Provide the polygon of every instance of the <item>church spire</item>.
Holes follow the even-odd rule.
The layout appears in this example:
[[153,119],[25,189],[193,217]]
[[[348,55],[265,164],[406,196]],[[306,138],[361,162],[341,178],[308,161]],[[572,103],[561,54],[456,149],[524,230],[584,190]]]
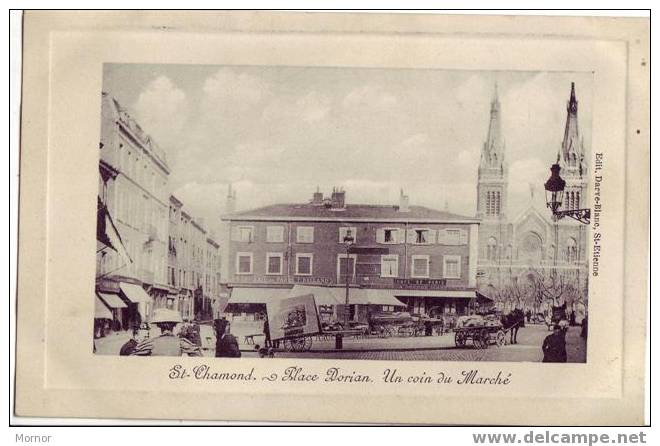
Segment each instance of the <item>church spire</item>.
[[570,97],[566,107],[567,113],[564,136],[560,150],[558,154],[559,161],[561,168],[567,171],[580,171],[584,170],[583,161],[584,163],[584,151],[581,137],[580,136],[578,124],[578,102],[576,98],[575,83],[571,81],[571,88]]
[[507,170],[505,160],[505,145],[501,125],[501,108],[497,84],[495,84],[490,105],[490,116],[487,136],[482,148],[480,164],[478,168],[477,203],[477,217],[487,219],[505,219],[507,196]]
[[493,95],[490,106],[490,118],[487,138],[482,148],[480,168],[498,169],[503,170],[504,160],[504,153],[505,145],[501,128],[501,106],[499,100],[498,87],[496,82],[494,88]]

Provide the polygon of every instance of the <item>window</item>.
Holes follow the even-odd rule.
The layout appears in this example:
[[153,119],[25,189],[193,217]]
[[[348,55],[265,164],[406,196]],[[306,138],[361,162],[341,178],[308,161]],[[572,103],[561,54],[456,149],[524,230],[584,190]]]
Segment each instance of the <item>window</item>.
[[385,312],[394,312],[394,306],[387,305],[383,305],[382,307],[382,311]]
[[447,229],[445,235],[446,233],[446,240],[447,244],[454,245],[458,245],[460,242],[460,234],[461,236],[460,230],[456,229]]
[[236,259],[236,274],[252,274],[253,261],[253,257],[252,253],[238,252]]
[[282,273],[283,257],[283,253],[267,253],[267,269],[266,274],[271,275],[281,275]]
[[313,254],[296,254],[296,275],[308,275],[306,276],[312,275],[313,267]]
[[430,261],[428,255],[412,255],[412,270],[411,277],[416,278],[429,278],[429,267]]
[[[340,227],[339,230],[339,243],[344,243],[344,240],[347,235],[349,235],[353,238],[353,243],[357,243],[357,232],[356,227]],[[350,230],[350,234],[349,233]]]
[[376,241],[381,244],[394,244],[401,243],[400,234],[400,230],[397,228],[383,228],[377,230]]
[[410,244],[421,244],[425,245],[435,243],[435,231],[425,228],[414,228],[407,231],[407,242]]
[[347,271],[348,271],[349,282],[354,282],[356,273],[356,266],[357,254],[351,254],[348,256],[345,254],[339,254],[337,261],[337,273],[338,283],[346,283]]
[[448,255],[443,257],[443,278],[461,278],[461,256]]
[[314,243],[314,227],[305,226],[301,226],[297,228],[297,232],[296,243]]
[[267,243],[280,243],[284,242],[284,226],[267,226],[266,233],[267,231]]
[[381,277],[398,277],[398,255],[381,255]]
[[253,236],[253,226],[238,226],[234,228],[234,236],[233,241],[243,242],[247,242],[249,243],[254,241]]

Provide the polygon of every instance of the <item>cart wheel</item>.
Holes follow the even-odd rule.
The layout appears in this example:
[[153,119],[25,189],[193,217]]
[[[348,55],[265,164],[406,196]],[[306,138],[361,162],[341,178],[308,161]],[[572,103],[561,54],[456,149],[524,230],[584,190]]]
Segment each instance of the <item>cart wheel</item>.
[[303,351],[308,351],[311,349],[313,342],[311,337],[306,337],[302,339],[304,339],[304,342]]
[[457,347],[464,347],[466,342],[465,335],[464,333],[460,331],[456,331],[455,334],[455,343]]
[[411,327],[401,326],[398,330],[398,336],[405,337],[409,337],[414,335],[414,332],[412,328]]
[[496,334],[496,344],[499,348],[500,347],[505,345],[506,337],[505,333],[503,330],[499,330]]
[[472,333],[472,341],[473,347],[477,349],[481,349],[483,348],[482,344],[481,333],[477,330]]
[[481,343],[480,348],[484,349],[488,348],[490,341],[490,337],[489,333],[487,329],[482,329],[480,332]]
[[304,351],[305,346],[305,342],[307,338],[293,338],[295,339],[290,339],[286,341],[286,347],[289,352],[299,352]]

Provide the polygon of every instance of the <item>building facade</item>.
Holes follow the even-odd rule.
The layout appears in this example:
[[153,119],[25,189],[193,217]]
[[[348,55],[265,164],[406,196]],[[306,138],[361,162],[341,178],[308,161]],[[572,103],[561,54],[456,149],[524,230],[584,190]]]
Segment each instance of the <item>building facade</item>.
[[[529,205],[518,215],[510,215],[507,200],[508,172],[506,160],[506,150],[501,128],[501,107],[496,90],[491,104],[489,130],[481,152],[481,157],[478,169],[477,199],[477,217],[481,220],[479,239],[478,286],[480,292],[488,296],[501,295],[507,287],[521,289],[529,294],[540,278],[559,277],[564,284],[570,284],[577,294],[575,311],[584,314],[587,297],[587,235],[585,226],[568,218],[553,222],[550,210],[534,205],[534,190],[537,185],[532,185]],[[561,209],[579,209],[586,203],[587,185],[587,170],[583,141],[578,130],[578,103],[573,83],[568,103],[564,137],[558,153],[548,152],[548,167],[555,161],[560,164],[562,177],[566,180],[565,200]],[[537,302],[536,310],[546,309],[550,302]],[[538,190],[542,190],[544,178],[539,178]]]
[[213,309],[220,305],[221,296],[220,283],[220,245],[212,238],[208,234],[202,223],[192,218],[183,208],[183,203],[172,195],[170,199],[170,224],[168,266],[168,283],[172,291],[170,308],[176,308],[185,320],[208,320],[213,318],[218,312]]
[[[226,312],[248,318],[264,313],[267,300],[310,292],[314,294],[324,318],[338,318],[338,306],[345,304],[345,290],[347,277],[349,284],[349,307],[352,319],[365,321],[368,311],[391,311],[405,309],[418,314],[459,314],[465,312],[470,301],[475,298],[478,242],[478,220],[418,206],[409,206],[407,196],[402,194],[399,206],[354,205],[346,203],[344,191],[335,190],[328,199],[317,191],[308,204],[281,204],[233,214],[225,218],[229,234],[227,282],[231,292]],[[347,236],[353,238],[350,246],[346,242]]]
[[112,171],[113,175],[101,175],[99,197],[101,203],[112,217],[113,222],[130,259],[111,249],[100,249],[97,253],[97,292],[108,305],[117,307],[122,300],[126,305],[117,312],[120,324],[125,328],[137,321],[148,319],[153,308],[166,305],[169,292],[167,277],[168,201],[168,178],[170,172],[164,152],[114,98],[103,92],[100,150],[100,163],[105,171]]

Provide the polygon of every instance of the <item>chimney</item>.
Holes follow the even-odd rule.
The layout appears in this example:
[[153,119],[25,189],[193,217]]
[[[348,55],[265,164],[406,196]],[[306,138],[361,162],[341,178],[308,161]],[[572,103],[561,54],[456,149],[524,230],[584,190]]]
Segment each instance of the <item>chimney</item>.
[[345,191],[342,189],[337,188],[333,188],[333,190],[331,198],[332,208],[335,209],[341,209],[345,208]]
[[324,193],[320,192],[318,185],[317,187],[317,191],[313,193],[313,197],[311,203],[313,205],[314,205],[318,206],[323,204],[323,194]]
[[228,188],[228,193],[226,198],[226,202],[225,213],[227,214],[231,214],[235,212],[236,206],[236,192],[232,190],[232,185],[233,184],[229,183]]
[[403,189],[400,190],[399,207],[399,212],[408,212],[410,211],[409,206],[409,196],[404,194]]

